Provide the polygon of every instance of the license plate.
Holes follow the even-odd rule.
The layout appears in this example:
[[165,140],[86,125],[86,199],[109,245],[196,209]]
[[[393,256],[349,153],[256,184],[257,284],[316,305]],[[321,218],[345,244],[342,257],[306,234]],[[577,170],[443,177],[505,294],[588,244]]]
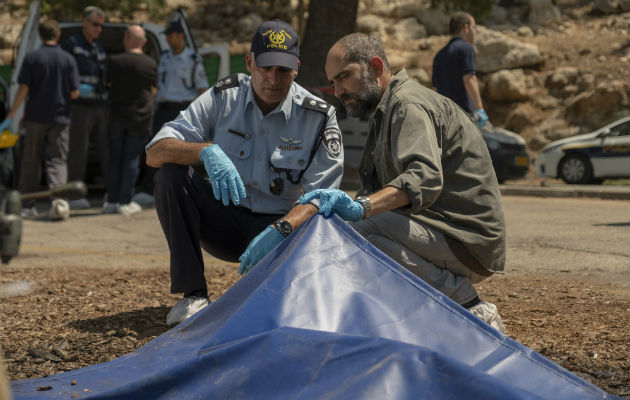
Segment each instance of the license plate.
[[529,158],[526,156],[516,156],[516,165],[521,166],[528,166],[529,164]]

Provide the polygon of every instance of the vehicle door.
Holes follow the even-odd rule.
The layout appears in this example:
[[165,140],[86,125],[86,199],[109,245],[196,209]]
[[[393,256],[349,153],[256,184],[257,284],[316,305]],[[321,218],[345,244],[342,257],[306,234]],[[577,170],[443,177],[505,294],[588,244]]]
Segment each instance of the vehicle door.
[[608,176],[613,177],[630,176],[630,120],[626,120],[611,127],[600,135],[602,150],[600,157],[594,157],[592,160],[594,176]]
[[[28,52],[35,50],[39,42],[38,26],[41,13],[40,0],[35,0],[30,3],[29,10],[29,16],[26,22],[23,26],[17,42],[14,46],[13,51],[14,56],[12,60],[12,66],[13,68],[9,85],[9,94],[8,105],[10,105],[14,98],[19,86],[17,79],[25,57]],[[24,108],[23,104],[13,117],[10,131],[14,133],[19,133],[20,120],[22,119]]]
[[[197,48],[193,35],[188,25],[185,11],[179,8],[169,15],[168,21],[179,21],[184,29],[184,33],[186,38],[187,46],[198,52],[201,57],[208,76],[207,76],[210,86],[218,80],[230,74],[230,65],[229,44],[226,42],[205,46],[201,48]],[[209,70],[213,73],[208,74]]]

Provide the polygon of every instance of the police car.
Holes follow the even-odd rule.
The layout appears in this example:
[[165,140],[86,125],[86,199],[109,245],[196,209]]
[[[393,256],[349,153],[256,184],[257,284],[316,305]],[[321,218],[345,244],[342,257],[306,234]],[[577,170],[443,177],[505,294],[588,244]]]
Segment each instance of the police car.
[[[8,84],[0,81],[0,114],[6,114],[10,108],[10,102],[13,100],[19,86],[17,79],[24,58],[27,53],[37,49],[42,45],[38,33],[38,27],[41,14],[41,5],[39,0],[30,2],[29,11],[29,16],[23,27],[21,34],[15,46],[15,57],[12,61],[13,68],[11,79]],[[195,50],[203,57],[218,57],[217,76],[208,76],[210,83],[230,74],[229,43],[220,43],[198,49],[186,22],[186,16],[183,10],[177,9],[166,19],[170,21],[179,21],[183,27],[186,38],[187,46]],[[105,22],[98,40],[102,43],[108,56],[124,52],[123,41],[124,33],[127,27],[127,23],[115,23]],[[148,55],[155,59],[157,63],[161,54],[170,49],[164,33],[165,26],[159,24],[143,23],[147,38],[147,42],[143,50]],[[63,43],[65,39],[81,31],[82,23],[79,19],[78,21],[59,21],[61,32],[59,43]],[[102,177],[93,175],[101,173],[92,148],[88,157],[88,167],[86,179],[87,183],[102,183]],[[23,113],[23,106],[14,116],[10,131],[14,133],[24,134],[24,130],[21,124]],[[15,157],[13,176],[16,177],[19,164],[19,140],[18,142]]]
[[607,178],[630,178],[630,117],[625,117],[590,133],[573,136],[552,142],[546,145],[535,159],[534,163],[536,175],[559,178],[569,184],[579,184],[600,183]]

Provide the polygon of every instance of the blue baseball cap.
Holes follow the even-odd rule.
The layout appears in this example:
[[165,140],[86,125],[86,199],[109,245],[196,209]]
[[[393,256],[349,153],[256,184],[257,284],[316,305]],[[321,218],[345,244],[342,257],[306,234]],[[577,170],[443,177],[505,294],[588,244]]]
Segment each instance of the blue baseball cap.
[[164,34],[168,35],[171,33],[176,32],[183,33],[184,31],[183,27],[180,21],[178,20],[176,21],[171,21],[163,32]]
[[254,54],[256,65],[263,67],[269,67],[276,66],[289,68],[294,70],[298,69],[299,48],[298,35],[291,25],[277,19],[263,22],[257,29],[253,37],[251,45],[251,50]]

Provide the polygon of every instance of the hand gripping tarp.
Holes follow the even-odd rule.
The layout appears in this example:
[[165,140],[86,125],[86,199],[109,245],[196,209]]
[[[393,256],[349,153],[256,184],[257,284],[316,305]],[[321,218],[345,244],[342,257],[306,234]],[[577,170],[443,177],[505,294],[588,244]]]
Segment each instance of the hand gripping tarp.
[[[316,215],[275,249],[220,298],[198,314],[132,353],[112,361],[43,378],[11,382],[15,399],[59,398],[120,399],[536,399],[592,399],[613,397],[490,327],[407,271],[371,245],[337,217],[325,219]],[[37,391],[38,386],[52,386],[51,390]]]

